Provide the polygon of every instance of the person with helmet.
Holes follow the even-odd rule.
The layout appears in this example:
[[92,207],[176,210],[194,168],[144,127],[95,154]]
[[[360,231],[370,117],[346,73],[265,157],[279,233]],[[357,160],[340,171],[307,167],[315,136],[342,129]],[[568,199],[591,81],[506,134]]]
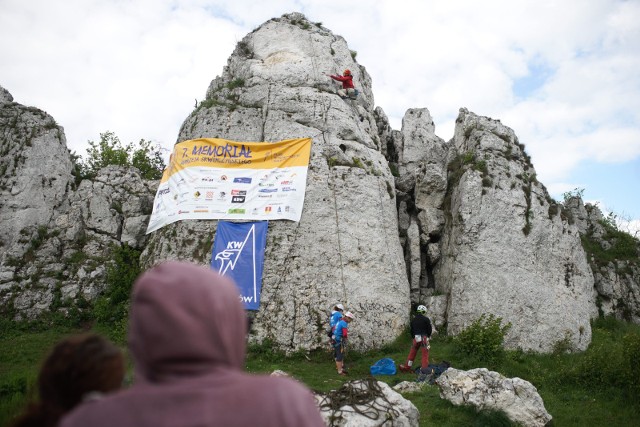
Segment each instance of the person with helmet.
[[334,345],[336,366],[339,375],[346,375],[347,371],[344,367],[344,359],[348,335],[348,328],[349,324],[354,318],[354,314],[349,311],[347,311],[341,320],[339,320],[335,327],[334,331],[335,341]]
[[327,335],[332,339],[333,331],[339,320],[343,317],[344,307],[342,304],[339,303],[334,306],[329,319],[329,328],[327,331]]
[[348,98],[352,99],[356,99],[356,91],[354,87],[353,81],[353,77],[349,69],[345,69],[342,76],[336,75],[327,75],[334,80],[342,82],[342,88],[337,91],[338,95],[343,99],[347,99]]
[[420,304],[417,308],[417,313],[411,321],[410,324],[410,331],[413,338],[411,348],[407,359],[407,363],[399,366],[400,371],[405,372],[411,372],[413,362],[417,354],[418,349],[421,349],[421,368],[426,369],[429,363],[429,352],[430,346],[429,342],[432,332],[432,325],[430,319],[424,315],[427,311],[426,306]]

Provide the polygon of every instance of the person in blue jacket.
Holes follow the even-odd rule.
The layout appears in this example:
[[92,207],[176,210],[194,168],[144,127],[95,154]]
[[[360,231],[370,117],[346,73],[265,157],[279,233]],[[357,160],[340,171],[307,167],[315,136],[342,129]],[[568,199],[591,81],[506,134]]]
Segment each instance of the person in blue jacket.
[[327,331],[327,335],[330,337],[332,345],[335,339],[334,332],[335,327],[343,315],[344,310],[344,306],[339,303],[334,306],[329,319],[329,328]]
[[347,373],[344,367],[344,360],[346,345],[348,338],[348,331],[349,323],[354,319],[354,315],[349,311],[347,311],[344,316],[336,325],[334,331],[335,341],[334,345],[336,366],[339,375],[346,375]]

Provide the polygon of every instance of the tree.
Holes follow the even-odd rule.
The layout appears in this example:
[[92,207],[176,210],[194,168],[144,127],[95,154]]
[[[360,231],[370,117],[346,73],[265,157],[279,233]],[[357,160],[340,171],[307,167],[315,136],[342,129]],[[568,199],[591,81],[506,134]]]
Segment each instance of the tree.
[[82,173],[82,177],[90,178],[95,177],[100,169],[110,165],[115,165],[129,167],[135,167],[140,170],[142,177],[146,179],[160,179],[165,167],[165,163],[162,157],[162,148],[157,144],[153,145],[152,142],[141,139],[136,149],[132,143],[123,146],[119,139],[113,132],[108,131],[100,134],[100,141],[96,143],[92,141],[88,141],[89,147],[86,161],[81,160],[80,166]]

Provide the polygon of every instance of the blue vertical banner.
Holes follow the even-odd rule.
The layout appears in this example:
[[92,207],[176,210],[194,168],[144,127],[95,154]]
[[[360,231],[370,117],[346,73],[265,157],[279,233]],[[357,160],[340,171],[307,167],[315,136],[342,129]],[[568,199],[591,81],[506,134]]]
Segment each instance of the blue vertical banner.
[[222,275],[232,278],[238,286],[241,300],[247,310],[258,310],[259,306],[268,221],[238,223],[219,221],[212,252],[211,267]]

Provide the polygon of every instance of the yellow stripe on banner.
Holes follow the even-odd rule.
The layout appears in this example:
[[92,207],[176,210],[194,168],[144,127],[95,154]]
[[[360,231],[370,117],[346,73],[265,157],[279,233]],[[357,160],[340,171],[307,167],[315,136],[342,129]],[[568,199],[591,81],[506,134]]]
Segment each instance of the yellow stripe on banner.
[[269,169],[299,166],[308,166],[312,139],[308,138],[290,139],[272,143],[268,142],[239,142],[215,138],[203,138],[192,140],[184,141],[175,145],[168,167],[165,170],[161,182],[165,182],[173,174],[184,169],[192,167],[201,167],[247,169]]

